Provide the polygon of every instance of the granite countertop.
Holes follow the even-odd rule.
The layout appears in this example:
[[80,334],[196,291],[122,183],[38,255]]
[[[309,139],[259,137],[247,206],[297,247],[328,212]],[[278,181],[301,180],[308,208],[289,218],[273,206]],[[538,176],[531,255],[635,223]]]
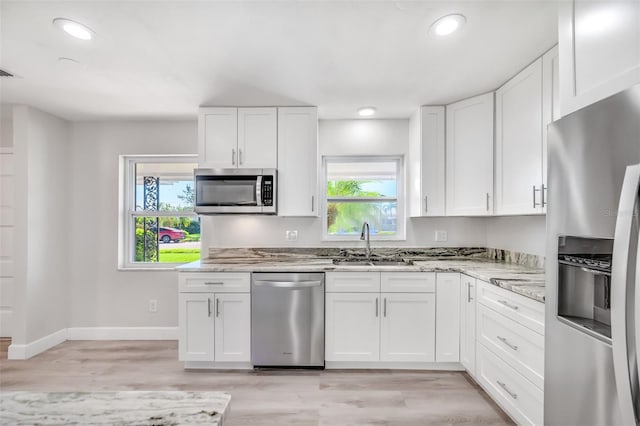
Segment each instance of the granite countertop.
[[231,399],[230,395],[222,392],[151,391],[84,392],[21,392],[0,392],[0,424],[11,425],[56,425],[71,424],[94,425],[134,425],[138,426],[149,425],[160,426],[167,425],[222,425]]
[[177,267],[180,272],[318,272],[349,271],[402,272],[406,271],[419,272],[460,272],[540,302],[544,303],[545,279],[543,269],[473,256],[455,256],[441,257],[423,256],[416,252],[402,253],[396,252],[378,257],[382,259],[394,258],[411,260],[414,264],[400,265],[335,265],[332,257],[310,253],[304,254],[294,253],[289,256],[283,253],[276,255],[265,255],[263,251],[258,257],[254,252],[236,250],[233,255],[219,255]]

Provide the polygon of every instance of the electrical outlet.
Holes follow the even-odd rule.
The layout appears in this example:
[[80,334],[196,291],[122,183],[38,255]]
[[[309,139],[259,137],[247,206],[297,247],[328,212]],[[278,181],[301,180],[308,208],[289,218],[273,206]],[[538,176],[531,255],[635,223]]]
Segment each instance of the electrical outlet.
[[157,299],[150,299],[149,302],[149,312],[156,313],[158,310],[158,303]]
[[298,235],[298,231],[296,230],[287,230],[285,234],[287,242],[288,241],[297,241]]
[[446,242],[448,239],[447,231],[443,230],[436,230],[435,233],[435,241],[438,242]]

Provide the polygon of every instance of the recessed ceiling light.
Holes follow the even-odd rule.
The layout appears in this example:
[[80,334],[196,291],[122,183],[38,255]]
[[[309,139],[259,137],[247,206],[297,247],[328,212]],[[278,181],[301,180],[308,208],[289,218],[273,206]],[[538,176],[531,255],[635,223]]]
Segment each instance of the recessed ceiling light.
[[466,17],[460,14],[451,14],[442,17],[438,19],[431,25],[430,32],[431,34],[439,37],[446,36],[451,34],[457,30],[466,23]]
[[92,40],[94,33],[91,29],[84,25],[80,23],[64,18],[56,18],[53,20],[53,24],[60,28],[70,35],[79,39],[86,40]]
[[368,117],[373,116],[376,112],[376,108],[374,107],[363,107],[359,109],[358,110],[358,114],[363,117]]

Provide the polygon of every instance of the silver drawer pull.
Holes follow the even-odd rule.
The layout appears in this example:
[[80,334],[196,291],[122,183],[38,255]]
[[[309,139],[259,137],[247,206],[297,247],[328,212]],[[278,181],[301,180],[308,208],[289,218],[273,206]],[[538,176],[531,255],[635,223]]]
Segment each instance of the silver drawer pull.
[[224,285],[224,282],[206,282],[203,284],[208,285]]
[[498,302],[507,307],[514,310],[518,310],[520,308],[516,305],[510,304],[510,303],[504,300],[498,300]]
[[209,298],[208,297],[207,301],[208,317],[211,317],[211,299]]
[[496,382],[500,387],[504,389],[504,391],[508,393],[513,399],[517,399],[518,397],[518,395],[509,389],[506,385],[506,384],[498,380]]
[[507,346],[516,351],[518,350],[518,346],[516,345],[511,344],[507,339],[503,337],[498,335],[497,338]]

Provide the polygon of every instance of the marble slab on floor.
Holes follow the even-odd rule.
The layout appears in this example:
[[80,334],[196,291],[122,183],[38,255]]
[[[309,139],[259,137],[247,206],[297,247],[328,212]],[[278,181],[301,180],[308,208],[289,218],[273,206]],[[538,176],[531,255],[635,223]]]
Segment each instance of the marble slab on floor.
[[21,392],[0,392],[0,425],[65,425],[70,424],[93,425],[134,425],[138,426],[191,425],[224,425],[225,413],[228,413],[231,395],[221,392],[153,391],[80,392],[79,392]]

